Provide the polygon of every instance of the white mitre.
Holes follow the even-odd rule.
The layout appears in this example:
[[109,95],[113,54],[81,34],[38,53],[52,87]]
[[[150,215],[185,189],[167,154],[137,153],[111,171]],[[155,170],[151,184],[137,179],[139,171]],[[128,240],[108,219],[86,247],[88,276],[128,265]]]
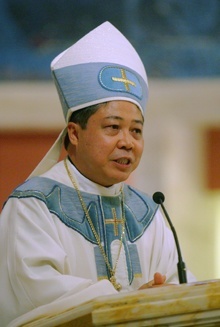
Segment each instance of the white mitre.
[[[105,22],[90,32],[54,59],[51,64],[52,73],[62,106],[65,119],[68,124],[72,112],[97,104],[109,101],[120,100],[130,101],[139,107],[144,116],[148,95],[148,84],[147,77],[144,66],[139,56],[134,48],[126,38],[109,22]],[[29,177],[37,176],[45,172],[53,166],[59,159],[63,141],[66,131],[66,127],[61,133],[55,143]]]

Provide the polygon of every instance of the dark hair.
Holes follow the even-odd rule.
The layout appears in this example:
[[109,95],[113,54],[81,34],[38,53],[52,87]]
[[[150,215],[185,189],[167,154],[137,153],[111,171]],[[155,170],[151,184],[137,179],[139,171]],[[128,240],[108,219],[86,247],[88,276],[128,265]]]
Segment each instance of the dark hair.
[[[89,118],[99,109],[101,105],[106,104],[106,102],[104,103],[102,103],[90,106],[76,111],[72,113],[72,114],[70,117],[69,122],[73,122],[79,124],[82,129],[86,129]],[[68,133],[67,133],[64,140],[64,146],[66,150],[67,150],[70,140],[69,142],[69,138]]]

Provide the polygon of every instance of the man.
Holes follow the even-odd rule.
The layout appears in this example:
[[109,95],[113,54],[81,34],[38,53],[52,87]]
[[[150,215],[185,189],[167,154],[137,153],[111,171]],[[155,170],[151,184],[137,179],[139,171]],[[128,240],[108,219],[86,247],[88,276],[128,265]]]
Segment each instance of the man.
[[[29,321],[39,315],[57,313],[101,295],[113,294],[145,288],[164,283],[179,283],[176,271],[177,255],[172,235],[166,226],[156,204],[145,194],[123,183],[138,165],[141,158],[144,144],[143,135],[144,115],[148,94],[147,78],[142,62],[134,49],[121,33],[109,23],[104,23],[54,59],[51,65],[54,78],[61,101],[67,125],[51,149],[26,182],[17,188],[10,196],[3,210],[0,222],[0,277],[1,287],[0,298],[1,322],[3,327],[14,319],[24,314],[24,319],[15,323]],[[57,163],[63,138],[68,155],[65,160]],[[191,282],[195,278],[188,273],[188,278]]]

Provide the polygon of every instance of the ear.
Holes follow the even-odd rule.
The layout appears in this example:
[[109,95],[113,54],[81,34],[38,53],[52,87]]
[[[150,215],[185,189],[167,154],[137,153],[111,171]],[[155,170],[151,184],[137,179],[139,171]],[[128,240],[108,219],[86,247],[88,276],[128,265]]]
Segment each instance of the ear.
[[80,127],[79,125],[73,122],[69,122],[67,126],[67,130],[69,138],[71,144],[76,145],[77,145],[78,141],[78,135]]

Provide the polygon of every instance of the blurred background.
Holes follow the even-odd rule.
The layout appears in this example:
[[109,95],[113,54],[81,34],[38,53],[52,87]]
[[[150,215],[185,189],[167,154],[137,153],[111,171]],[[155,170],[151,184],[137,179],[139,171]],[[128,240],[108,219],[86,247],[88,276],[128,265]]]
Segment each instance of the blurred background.
[[25,180],[49,149],[65,124],[59,100],[51,78],[50,63],[53,58],[98,25],[107,20],[116,26],[130,41],[138,51],[145,65],[149,80],[150,95],[146,117],[145,130],[145,150],[141,164],[131,177],[128,182],[151,195],[156,191],[162,191],[166,198],[165,204],[178,234],[186,264],[200,281],[220,278],[220,0],[113,0],[106,2],[99,0],[0,0],[0,184],[0,201],[1,207],[14,187]]

